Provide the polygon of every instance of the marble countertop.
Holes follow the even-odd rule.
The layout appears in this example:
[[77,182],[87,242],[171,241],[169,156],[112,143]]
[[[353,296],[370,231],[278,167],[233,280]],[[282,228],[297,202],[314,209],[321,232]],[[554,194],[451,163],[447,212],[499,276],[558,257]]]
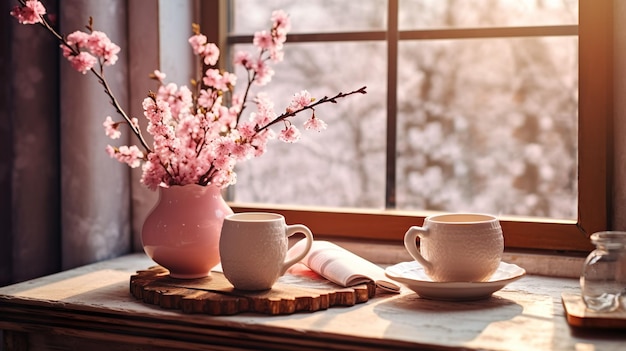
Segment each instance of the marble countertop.
[[[577,330],[567,325],[561,300],[561,292],[579,293],[578,279],[527,275],[503,288],[488,299],[468,302],[447,302],[424,299],[405,287],[400,294],[382,294],[365,303],[345,308],[333,308],[312,313],[299,313],[291,315],[269,316],[249,313],[231,316],[190,315],[145,304],[133,298],[128,292],[129,276],[135,272],[155,264],[143,254],[133,254],[13,285],[0,288],[0,311],[41,303],[66,310],[86,311],[139,318],[143,321],[151,321],[152,329],[181,319],[189,327],[201,327],[208,332],[213,325],[240,334],[249,329],[248,341],[263,342],[263,334],[271,333],[274,339],[293,345],[306,342],[326,342],[324,349],[334,349],[333,345],[387,345],[391,348],[409,349],[414,347],[495,350],[623,350],[626,346],[626,335],[623,331]],[[0,313],[0,329],[10,329],[14,326],[5,314]]]

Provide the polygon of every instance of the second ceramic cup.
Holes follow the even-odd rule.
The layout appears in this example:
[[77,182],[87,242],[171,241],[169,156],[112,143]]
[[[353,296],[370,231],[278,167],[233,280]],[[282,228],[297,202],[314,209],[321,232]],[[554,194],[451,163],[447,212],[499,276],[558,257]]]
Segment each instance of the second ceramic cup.
[[[222,228],[219,246],[222,269],[225,276],[237,290],[263,290],[270,289],[279,277],[283,275],[289,267],[301,260],[310,251],[313,240],[313,236],[309,228],[301,224],[287,225],[283,216],[279,214],[258,212],[247,212],[230,215],[225,218]],[[286,255],[288,248],[288,237],[300,232],[306,236],[306,244],[302,253],[286,261]]]
[[[413,226],[405,234],[404,243],[407,250],[414,259],[424,267],[425,272],[433,281],[442,282],[479,282],[488,280],[497,269],[501,261],[504,245],[501,226],[497,218],[491,215],[466,213],[429,216],[425,219],[423,227]],[[416,247],[416,238],[420,237],[420,248]]]

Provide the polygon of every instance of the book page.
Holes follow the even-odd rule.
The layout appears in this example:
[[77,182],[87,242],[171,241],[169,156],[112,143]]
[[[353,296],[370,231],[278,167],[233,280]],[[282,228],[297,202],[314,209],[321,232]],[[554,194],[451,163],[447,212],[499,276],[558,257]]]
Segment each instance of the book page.
[[[300,261],[312,270],[329,280],[341,286],[347,287],[356,285],[370,281],[374,281],[377,287],[393,292],[400,292],[400,287],[386,276],[383,268],[331,242],[314,240],[311,251]],[[296,243],[288,252],[288,257],[293,257],[304,250],[306,243],[304,239]]]

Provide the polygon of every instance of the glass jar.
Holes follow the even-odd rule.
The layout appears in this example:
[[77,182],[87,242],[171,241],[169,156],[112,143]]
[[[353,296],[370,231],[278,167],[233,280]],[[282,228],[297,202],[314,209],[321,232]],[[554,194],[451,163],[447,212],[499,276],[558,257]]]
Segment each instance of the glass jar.
[[605,231],[592,234],[591,241],[597,248],[589,254],[585,261],[580,281],[583,300],[588,309],[598,312],[608,312],[616,310],[620,304],[620,296],[626,293],[626,232],[612,231]]

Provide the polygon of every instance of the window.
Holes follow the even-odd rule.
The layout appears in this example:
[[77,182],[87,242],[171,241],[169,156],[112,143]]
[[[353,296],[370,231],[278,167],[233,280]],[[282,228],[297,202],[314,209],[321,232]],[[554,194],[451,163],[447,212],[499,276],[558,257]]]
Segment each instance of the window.
[[[349,238],[399,241],[409,226],[417,224],[431,211],[481,211],[480,202],[452,201],[459,191],[442,191],[463,179],[477,181],[466,174],[490,168],[494,162],[519,172],[520,183],[538,175],[552,180],[551,187],[560,187],[561,195],[537,187],[535,197],[550,193],[540,200],[561,202],[562,211],[533,210],[539,201],[529,196],[519,212],[505,191],[499,195],[508,205],[487,207],[486,211],[500,213],[507,247],[558,250],[589,250],[588,234],[608,226],[608,150],[606,142],[611,112],[611,4],[582,0],[577,7],[569,1],[542,1],[543,11],[550,12],[552,5],[568,5],[579,13],[566,15],[556,24],[544,14],[529,16],[531,23],[503,22],[501,17],[452,19],[440,1],[361,1],[355,10],[352,3],[317,0],[306,3],[279,1],[271,9],[266,1],[236,0],[229,9],[221,2],[213,2],[211,15],[220,14],[219,21],[210,18],[206,23],[218,23],[222,30],[215,40],[239,48],[250,44],[252,32],[266,28],[271,10],[275,8],[310,7],[288,39],[285,62],[276,67],[277,75],[271,89],[278,106],[284,105],[295,86],[310,89],[316,96],[368,86],[368,96],[340,102],[345,109],[359,118],[334,117],[335,107],[317,112],[320,116],[328,114],[330,129],[319,135],[305,135],[304,140],[347,138],[353,147],[349,149],[319,151],[315,142],[286,145],[273,144],[269,154],[242,165],[239,182],[247,188],[256,188],[258,192],[232,204],[236,210],[260,209],[284,213],[291,222],[305,222],[316,234]],[[466,153],[468,148],[442,150],[441,135],[456,135],[460,138],[481,136],[506,124],[520,123],[519,110],[506,105],[483,122],[487,132],[445,134],[445,128],[475,128],[457,116],[473,109],[488,114],[495,95],[507,93],[509,102],[536,98],[533,115],[547,110],[547,116],[535,116],[534,134],[543,127],[553,131],[566,125],[560,118],[578,120],[567,130],[545,134],[551,138],[572,138],[569,145],[578,146],[577,151],[564,146],[560,149],[542,147],[535,139],[527,139],[524,156],[541,160],[558,160],[566,164],[537,162],[532,169],[520,166],[515,153],[507,154],[500,144],[462,144],[481,154],[481,163],[445,162],[410,173],[411,166],[435,161],[423,160],[434,152],[444,153],[443,161]],[[461,63],[437,68],[438,55],[450,51],[468,56],[467,62],[483,64],[482,75],[472,74],[472,70],[457,70],[456,84],[480,83],[491,79],[497,83],[477,87],[458,102],[432,88],[426,93],[435,99],[416,100],[414,95],[408,96],[406,87],[412,80],[441,79],[437,71],[459,67]],[[509,82],[518,74],[492,60],[488,50],[508,49],[519,70],[530,67],[528,61],[545,59],[530,55],[523,61],[515,51],[524,42],[540,45],[542,50],[564,48],[554,54],[563,56],[546,64],[552,71],[539,70],[528,77],[547,85],[550,98],[528,96],[529,91],[518,88],[528,81]],[[307,203],[296,196],[295,204],[267,205],[277,193],[303,194],[303,189],[324,194],[323,199]],[[225,19],[238,17],[241,8],[247,15],[244,27],[227,35]],[[280,173],[290,175],[289,186],[267,187],[265,182]],[[347,6],[359,13],[349,22],[336,19],[342,12],[333,6]],[[275,161],[278,156],[286,160],[307,150],[307,165]],[[410,19],[419,11],[431,11],[430,22]],[[522,2],[490,1],[486,6],[492,8],[506,3],[512,10]],[[488,178],[482,185],[457,189],[486,189],[496,186]],[[329,187],[336,181],[329,173],[346,178],[339,189]],[[370,52],[366,66],[350,58]],[[407,147],[418,144],[415,140],[434,143],[431,149]],[[421,186],[439,190],[405,196]],[[454,181],[442,180],[445,172],[459,175]],[[410,60],[411,55],[422,55],[420,67]],[[417,119],[426,122],[413,129],[408,122]],[[463,6],[464,1],[447,1],[450,6]],[[467,207],[444,207],[446,201]],[[275,89],[288,80],[290,89]],[[349,130],[345,120],[358,121]],[[306,74],[295,74],[296,70],[311,70]],[[407,6],[424,6],[409,11]],[[559,106],[546,106],[546,100]],[[322,51],[327,56],[312,56]],[[473,201],[480,196],[469,194]],[[516,13],[513,19],[525,17]],[[329,60],[339,56],[345,60]],[[436,123],[427,123],[437,116]]]

